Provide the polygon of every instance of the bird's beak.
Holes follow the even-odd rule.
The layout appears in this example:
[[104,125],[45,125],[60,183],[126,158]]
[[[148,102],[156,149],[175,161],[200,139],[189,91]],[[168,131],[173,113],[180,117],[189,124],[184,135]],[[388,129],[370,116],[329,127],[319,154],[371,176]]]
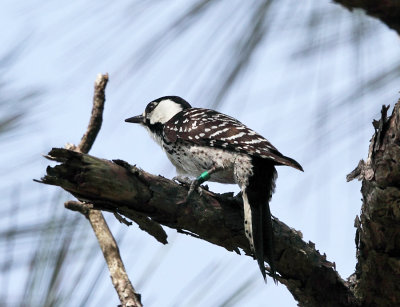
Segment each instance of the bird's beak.
[[130,118],[125,119],[125,122],[134,123],[144,123],[144,116],[142,115],[137,115],[139,116],[135,116]]

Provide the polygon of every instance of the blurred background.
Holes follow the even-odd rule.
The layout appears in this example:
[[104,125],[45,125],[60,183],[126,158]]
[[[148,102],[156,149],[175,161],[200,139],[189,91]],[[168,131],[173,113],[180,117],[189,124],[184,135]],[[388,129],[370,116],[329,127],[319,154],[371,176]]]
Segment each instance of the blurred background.
[[[194,106],[212,108],[237,118],[270,140],[280,151],[302,163],[305,173],[280,166],[276,192],[270,205],[273,215],[303,233],[305,241],[315,242],[317,249],[335,263],[339,273],[345,279],[355,270],[355,252],[353,222],[361,207],[360,182],[346,183],[345,177],[367,153],[369,141],[373,133],[372,120],[378,118],[382,104],[394,104],[399,97],[400,47],[398,35],[380,22],[356,10],[351,12],[328,1],[308,1],[304,2],[259,0],[250,2],[234,0],[152,1],[19,1],[3,0],[0,12],[0,196],[0,306],[116,306],[119,302],[91,228],[82,215],[64,209],[63,202],[73,198],[58,188],[39,184],[31,180],[43,176],[48,162],[41,156],[54,147],[63,147],[67,142],[78,143],[87,126],[92,104],[93,84],[97,73],[110,73],[103,127],[90,154],[107,159],[123,159],[150,172],[172,178],[176,173],[163,153],[142,128],[124,123],[125,118],[141,113],[149,101],[164,95],[180,95]],[[296,302],[284,286],[262,281],[256,262],[167,228],[169,244],[164,246],[135,226],[120,225],[111,214],[104,213],[117,240],[129,275],[145,306],[296,306]],[[235,185],[209,184],[215,192],[238,191]]]

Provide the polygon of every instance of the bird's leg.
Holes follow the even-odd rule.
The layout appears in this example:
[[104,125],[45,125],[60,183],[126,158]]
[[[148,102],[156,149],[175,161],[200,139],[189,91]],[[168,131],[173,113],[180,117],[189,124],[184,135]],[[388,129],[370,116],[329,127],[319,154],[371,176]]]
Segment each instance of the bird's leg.
[[[221,167],[214,166],[209,170],[204,172],[199,176],[195,179],[190,182],[190,187],[187,195],[183,201],[182,202],[182,203],[186,203],[189,199],[194,191],[195,190],[200,188],[199,193],[201,196],[202,192],[200,185],[210,179],[211,174],[212,174],[222,169]],[[175,180],[186,183],[186,178],[183,179],[181,178],[174,177]]]
[[222,169],[221,168],[221,167],[214,166],[209,170],[204,172],[194,180],[191,183],[190,188],[187,197],[188,199],[193,192],[196,189],[203,183],[210,179],[211,175],[212,174]]

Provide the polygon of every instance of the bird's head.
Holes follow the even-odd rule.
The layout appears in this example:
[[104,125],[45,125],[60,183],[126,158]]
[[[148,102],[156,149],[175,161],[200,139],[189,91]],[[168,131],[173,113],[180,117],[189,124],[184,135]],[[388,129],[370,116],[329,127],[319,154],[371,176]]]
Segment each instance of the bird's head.
[[136,123],[149,127],[163,125],[170,120],[170,119],[183,110],[191,107],[189,103],[183,99],[177,96],[164,96],[153,101],[148,104],[143,114],[126,119],[125,118],[125,122]]

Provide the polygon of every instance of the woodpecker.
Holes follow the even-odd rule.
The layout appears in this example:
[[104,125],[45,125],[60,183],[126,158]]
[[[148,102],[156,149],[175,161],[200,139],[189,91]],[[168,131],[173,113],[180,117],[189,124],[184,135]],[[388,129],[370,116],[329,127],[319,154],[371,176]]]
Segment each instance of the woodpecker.
[[234,118],[210,109],[194,108],[185,100],[177,96],[164,96],[149,103],[142,115],[135,116],[124,120],[130,123],[137,123],[145,127],[156,142],[161,146],[180,175],[188,175],[195,178],[192,182],[189,194],[202,183],[208,180],[221,183],[237,183],[241,189],[244,208],[244,230],[251,249],[257,261],[264,280],[266,280],[266,272],[264,261],[266,257],[270,267],[271,274],[276,283],[276,271],[273,254],[274,241],[269,203],[275,188],[275,181],[277,177],[275,165],[288,165],[303,172],[301,165],[293,159],[282,155],[269,141]]

